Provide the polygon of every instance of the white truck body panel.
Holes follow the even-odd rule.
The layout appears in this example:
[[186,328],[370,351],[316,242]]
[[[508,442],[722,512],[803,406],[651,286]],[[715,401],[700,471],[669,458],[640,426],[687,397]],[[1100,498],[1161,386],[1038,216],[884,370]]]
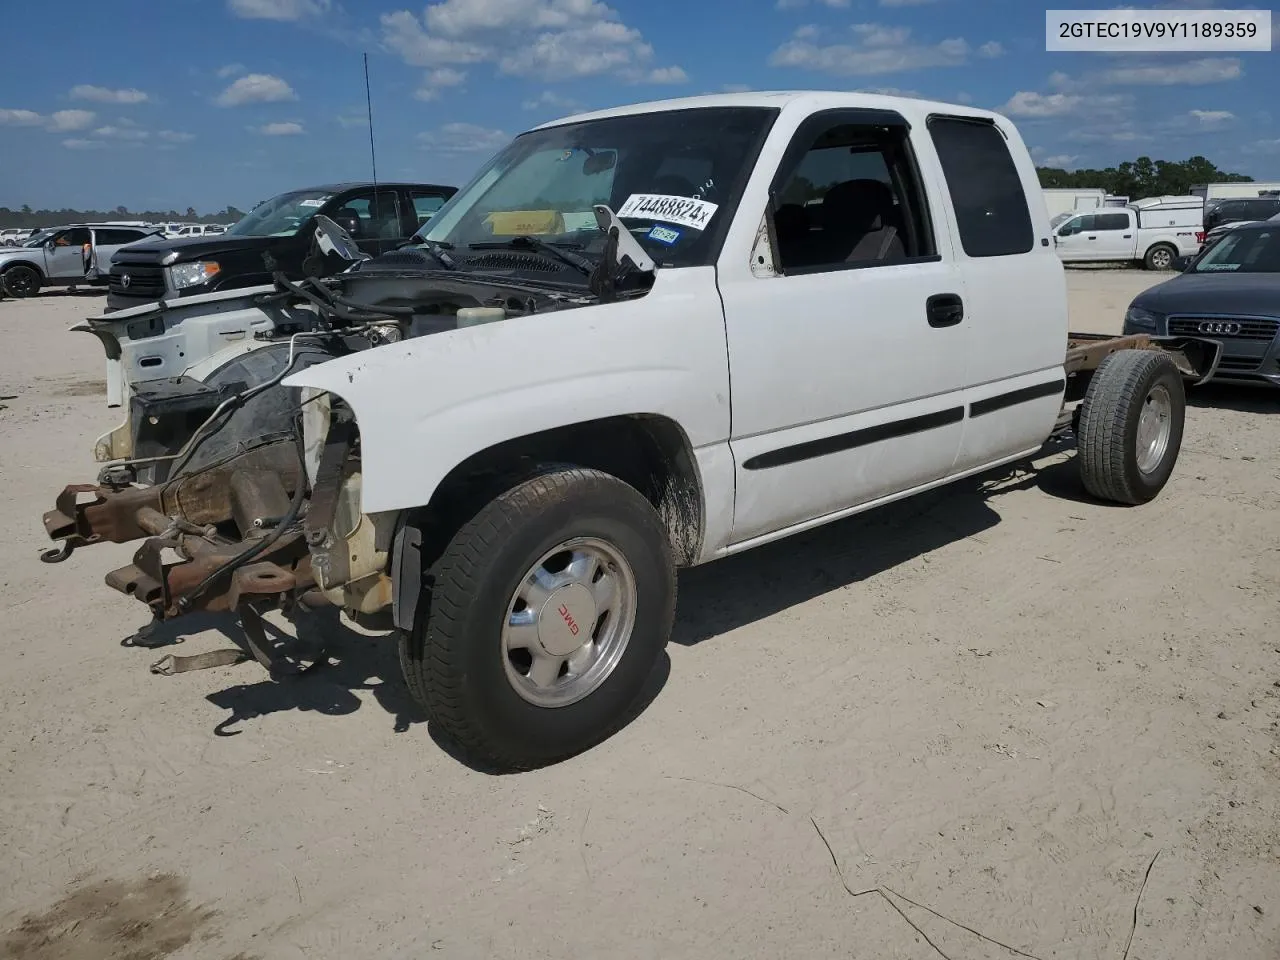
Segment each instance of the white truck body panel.
[[[558,122],[694,106],[766,104],[781,107],[727,233],[716,267],[659,268],[650,293],[636,300],[583,307],[432,334],[321,364],[287,377],[283,384],[332,392],[350,404],[360,428],[365,514],[421,507],[455,466],[498,443],[549,429],[621,414],[668,417],[681,427],[696,460],[705,508],[701,561],[735,551],[1026,454],[1049,437],[1060,409],[1067,327],[1065,277],[1053,250],[1033,164],[1015,127],[998,115],[965,107],[859,94],[765,94],[713,96],[630,106]],[[798,275],[756,275],[751,261],[777,167],[799,125],[818,110],[888,108],[907,119],[939,250],[933,261],[879,264]],[[934,113],[993,121],[1005,135],[1029,209],[1034,236],[1029,253],[969,258],[955,242],[956,214],[926,123]],[[752,458],[887,427],[891,438],[753,470]],[[935,328],[926,322],[925,300],[935,292],[962,297],[964,322]],[[892,431],[921,417],[934,426]],[[992,409],[970,417],[971,403],[985,403]]]

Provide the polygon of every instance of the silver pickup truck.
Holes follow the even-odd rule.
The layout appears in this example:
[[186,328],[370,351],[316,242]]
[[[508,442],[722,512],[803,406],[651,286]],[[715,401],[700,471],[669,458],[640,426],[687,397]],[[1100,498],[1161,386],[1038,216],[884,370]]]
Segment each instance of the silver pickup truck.
[[158,228],[93,224],[81,224],[61,227],[38,234],[21,246],[0,250],[0,286],[11,296],[18,298],[33,296],[44,286],[72,286],[96,282],[98,272],[97,265],[101,263],[104,274],[113,254],[122,247],[158,234]]

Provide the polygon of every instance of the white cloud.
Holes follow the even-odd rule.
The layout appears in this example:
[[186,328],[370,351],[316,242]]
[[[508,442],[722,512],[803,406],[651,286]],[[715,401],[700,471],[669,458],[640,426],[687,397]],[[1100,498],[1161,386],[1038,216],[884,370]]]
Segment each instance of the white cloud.
[[76,109],[57,111],[47,116],[34,111],[22,109],[0,109],[0,126],[42,127],[51,132],[60,133],[82,130],[91,126],[97,115],[91,111]]
[[467,76],[465,72],[449,67],[441,67],[428,72],[424,78],[423,83],[414,94],[417,99],[428,101],[437,99],[443,89],[461,86],[465,81]]
[[220,78],[225,79],[243,73],[246,69],[242,63],[235,62],[223,66],[216,71],[216,76]]
[[318,18],[328,13],[332,8],[332,0],[228,0],[227,5],[229,10],[233,15],[246,19],[260,19],[280,21],[296,21],[311,18]]
[[1143,63],[1126,63],[1120,66],[1093,71],[1077,78],[1060,71],[1050,75],[1049,84],[1056,89],[1077,92],[1093,88],[1112,86],[1169,86],[1178,85],[1197,86],[1238,80],[1243,74],[1241,59],[1226,57],[1208,57],[1174,63],[1165,62]]
[[84,84],[80,84],[73,87],[70,92],[70,98],[108,104],[129,105],[141,103],[148,101],[149,97],[145,92],[132,88],[114,89]]
[[522,105],[525,110],[542,110],[547,107],[567,114],[579,112],[583,109],[583,105],[577,101],[550,90],[542,92],[538,97],[524,101]]
[[167,143],[175,144],[192,142],[195,138],[195,134],[187,132],[168,130],[160,130],[157,134],[157,138]]
[[[806,6],[810,0],[777,0],[776,6],[778,10],[797,9]],[[835,9],[846,8],[850,6],[850,0],[815,0],[818,4]]]
[[437,68],[482,63],[493,63],[500,73],[556,81],[609,74],[632,83],[677,83],[687,78],[678,66],[653,66],[654,50],[639,31],[623,23],[615,10],[598,0],[443,0],[428,4],[421,18],[404,9],[381,16],[383,45],[412,66]]
[[1225,110],[1206,110],[1192,109],[1188,115],[1202,126],[1209,127],[1219,127],[1236,119],[1235,114]]
[[946,39],[934,44],[925,44],[913,41],[909,27],[891,27],[875,24],[857,24],[852,27],[854,42],[821,45],[815,28],[803,27],[771,54],[769,62],[771,66],[804,68],[838,76],[877,75],[932,67],[964,65],[970,52],[969,44],[962,38]]
[[1041,163],[1037,165],[1060,169],[1068,169],[1073,167],[1075,163],[1079,158],[1079,154],[1057,154],[1044,157]]
[[45,122],[45,118],[37,112],[23,109],[6,109],[0,108],[0,125],[15,126],[42,126]]
[[894,8],[921,6],[937,2],[937,0],[879,0],[880,6]]
[[292,136],[306,133],[301,123],[293,121],[267,123],[255,129],[261,134],[267,136]]
[[993,59],[1002,56],[1005,52],[1003,45],[996,41],[988,41],[980,46],[977,52],[980,57],[988,59]]
[[297,96],[289,84],[280,77],[266,74],[248,74],[237,79],[215,99],[220,106],[228,107],[257,102],[274,102],[296,100]]
[[99,140],[72,138],[62,140],[62,145],[69,149],[84,150],[104,147],[105,143]]
[[139,141],[148,139],[150,135],[148,131],[129,125],[105,125],[93,131],[95,137],[106,139],[129,141]]
[[435,130],[419,134],[417,140],[426,148],[439,153],[450,154],[475,153],[491,153],[506,145],[511,138],[505,132],[469,123],[456,122],[446,124]]
[[76,109],[55,111],[48,119],[47,125],[49,130],[53,132],[67,132],[85,129],[93,123],[96,115],[91,111]]
[[1084,102],[1084,98],[1079,95],[1062,93],[1046,94],[1030,91],[1018,91],[996,111],[1012,117],[1034,117],[1039,118],[1065,115],[1076,112]]

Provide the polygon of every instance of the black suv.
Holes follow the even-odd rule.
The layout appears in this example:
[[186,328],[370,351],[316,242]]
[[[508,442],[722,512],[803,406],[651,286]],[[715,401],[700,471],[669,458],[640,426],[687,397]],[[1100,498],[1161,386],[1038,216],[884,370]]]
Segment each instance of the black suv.
[[1227,199],[1216,202],[1205,211],[1203,222],[1203,229],[1206,234],[1223,224],[1254,221],[1265,221],[1280,212],[1280,197],[1266,196],[1267,197]]
[[313,216],[324,213],[347,230],[363,249],[374,256],[402,245],[456,192],[456,187],[413,183],[354,183],[340,183],[289,191],[261,204],[223,234],[132,244],[112,257],[108,285],[107,312],[167,299],[271,283],[271,272],[263,258],[268,253],[276,269],[295,281],[303,277],[303,261],[311,250]]

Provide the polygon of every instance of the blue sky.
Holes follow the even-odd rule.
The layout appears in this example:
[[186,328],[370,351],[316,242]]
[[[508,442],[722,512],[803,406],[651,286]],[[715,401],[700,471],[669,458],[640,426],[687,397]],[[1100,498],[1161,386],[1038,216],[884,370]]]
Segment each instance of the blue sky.
[[[1201,153],[1225,168],[1280,180],[1280,53],[1119,55],[1044,52],[1044,5],[1017,0],[581,0],[434,0],[426,5],[380,0],[64,0],[54,5],[24,1],[4,4],[6,43],[0,67],[0,206],[219,209],[230,203],[243,209],[280,191],[317,182],[369,176],[361,52],[369,53],[380,177],[461,184],[483,160],[519,130],[588,107],[738,89],[861,89],[917,95],[1001,109],[1016,120],[1039,161],[1070,167],[1108,165],[1143,154],[1173,160]],[[1211,8],[1211,0],[1154,6]],[[1056,2],[1063,9],[1103,5]]]

